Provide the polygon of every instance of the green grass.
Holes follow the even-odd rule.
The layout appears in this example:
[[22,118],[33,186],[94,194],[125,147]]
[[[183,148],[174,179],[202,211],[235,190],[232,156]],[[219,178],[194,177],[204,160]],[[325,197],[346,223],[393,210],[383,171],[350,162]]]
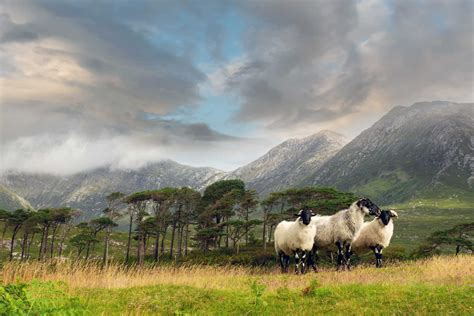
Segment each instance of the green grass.
[[29,313],[34,314],[55,314],[59,315],[101,314],[114,315],[127,314],[160,315],[278,315],[286,314],[299,315],[329,314],[400,315],[414,314],[471,315],[474,311],[473,289],[469,286],[438,286],[418,284],[402,286],[394,286],[378,284],[372,285],[353,284],[349,285],[319,286],[315,281],[310,282],[303,290],[291,290],[282,286],[275,291],[267,291],[264,286],[258,283],[250,283],[247,291],[205,289],[187,286],[162,285],[120,289],[83,289],[71,291],[62,283],[43,282],[33,281],[25,288],[30,302]]
[[405,208],[391,207],[397,210],[399,217],[394,220],[395,228],[390,247],[397,246],[403,247],[408,250],[412,250],[422,243],[429,235],[435,231],[443,230],[451,228],[455,225],[474,221],[474,209],[470,208],[460,209],[453,209],[449,210],[445,209],[415,207],[417,208]]

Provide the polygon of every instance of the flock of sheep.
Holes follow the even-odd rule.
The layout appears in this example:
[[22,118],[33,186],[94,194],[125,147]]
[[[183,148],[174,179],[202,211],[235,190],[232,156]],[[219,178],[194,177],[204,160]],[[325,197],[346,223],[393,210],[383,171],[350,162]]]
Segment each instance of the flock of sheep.
[[[386,211],[381,209],[366,197],[354,202],[348,209],[342,210],[331,216],[323,216],[315,215],[310,209],[304,209],[298,212],[296,221],[283,221],[278,224],[274,232],[275,248],[278,257],[282,272],[288,272],[290,257],[295,256],[295,273],[305,273],[309,265],[317,272],[318,250],[326,250],[330,251],[337,247],[337,269],[350,269],[350,258],[354,251],[370,249],[375,253],[376,267],[382,267],[382,251],[389,245],[393,232],[393,222],[390,218],[398,216],[396,212],[391,210]],[[364,222],[365,215],[376,216],[371,222]]]

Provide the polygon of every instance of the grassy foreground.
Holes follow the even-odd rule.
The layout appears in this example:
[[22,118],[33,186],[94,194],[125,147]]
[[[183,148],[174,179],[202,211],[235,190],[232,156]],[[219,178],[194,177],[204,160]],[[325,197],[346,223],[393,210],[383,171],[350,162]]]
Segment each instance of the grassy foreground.
[[[2,270],[3,286],[0,291],[0,314],[52,314],[87,315],[190,314],[279,315],[287,313],[302,315],[312,315],[320,313],[339,314],[422,314],[474,315],[474,257],[470,256],[438,257],[416,262],[395,264],[382,269],[360,266],[351,271],[339,272],[327,269],[317,274],[312,273],[302,276],[280,274],[275,270],[266,270],[232,267],[191,266],[178,268],[168,267],[125,268],[111,265],[106,271],[92,265],[72,265],[67,263],[47,264],[34,263],[24,264],[13,263],[5,265]],[[24,288],[13,285],[19,283],[27,284]]]

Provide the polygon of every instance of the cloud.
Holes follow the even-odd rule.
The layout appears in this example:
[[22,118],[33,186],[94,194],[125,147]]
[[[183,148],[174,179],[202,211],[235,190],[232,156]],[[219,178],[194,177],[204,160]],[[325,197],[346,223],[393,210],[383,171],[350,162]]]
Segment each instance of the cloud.
[[225,86],[227,92],[237,94],[242,100],[242,107],[234,118],[239,121],[263,121],[269,129],[285,129],[289,126],[299,125],[308,129],[359,113],[371,114],[375,109],[380,115],[391,107],[399,104],[408,105],[419,100],[446,99],[460,101],[472,101],[472,76],[473,62],[472,37],[473,3],[469,1],[409,1],[395,2],[366,0],[362,1],[305,1],[295,2],[281,1],[245,2],[240,9],[254,20],[255,25],[249,27],[245,35],[246,63],[240,65],[240,69],[227,70],[233,63],[217,71],[220,87]]
[[[136,166],[155,160],[169,158],[195,165],[209,165],[232,169],[257,157],[271,146],[287,138],[312,134],[321,129],[331,129],[352,137],[369,126],[393,106],[435,99],[472,103],[472,70],[474,66],[472,32],[473,2],[461,0],[447,1],[264,1],[149,2],[53,1],[5,1],[0,5],[0,139],[2,166],[20,167],[26,170],[58,170],[68,173],[103,165]],[[113,148],[107,157],[100,148]]]

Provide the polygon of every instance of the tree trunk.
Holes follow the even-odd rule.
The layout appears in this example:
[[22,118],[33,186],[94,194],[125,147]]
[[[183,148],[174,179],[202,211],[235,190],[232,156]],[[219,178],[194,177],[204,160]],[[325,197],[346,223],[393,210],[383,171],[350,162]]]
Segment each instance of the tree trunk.
[[[229,248],[229,227],[230,226],[226,225],[226,233],[225,244],[226,248]],[[228,221],[228,218],[225,220]]]
[[66,236],[70,229],[70,225],[68,224],[66,228],[63,230],[63,234],[62,234],[60,242],[58,248],[58,257],[60,257],[62,256],[63,248]]
[[[249,233],[249,228],[246,226],[245,229],[245,243],[246,247],[248,245]],[[249,220],[249,209],[247,206],[245,216],[246,225],[248,222]]]
[[184,225],[180,224],[178,232],[179,232],[178,239],[178,257],[181,257],[182,255],[183,238],[184,232]]
[[143,265],[144,261],[145,243],[145,236],[141,233],[139,234],[138,247],[138,265],[141,266]]
[[265,208],[264,210],[263,221],[263,231],[262,236],[263,248],[265,251],[267,247],[266,242],[266,236],[267,220],[267,216],[268,212]]
[[31,244],[33,243],[35,234],[36,234],[34,230],[32,234],[32,235],[28,243],[27,250],[26,259],[28,260],[30,257],[30,252]]
[[21,261],[23,261],[25,257],[26,252],[26,248],[28,241],[28,233],[29,232],[25,231],[23,237],[21,249]]
[[164,254],[164,250],[165,246],[164,247],[165,239],[166,235],[168,226],[166,225],[164,229],[164,231],[161,243],[161,248],[160,252],[162,256]]
[[16,235],[20,227],[20,226],[17,225],[14,229],[12,235],[10,251],[10,255],[9,260],[12,261],[13,257],[14,243]]
[[133,222],[133,213],[130,213],[130,220],[129,224],[128,237],[127,248],[125,261],[128,263],[129,262],[129,258],[131,242],[131,238]]
[[171,237],[170,254],[170,258],[173,258],[174,241],[174,238],[176,230],[176,221],[177,220],[173,221],[173,230],[171,232]]
[[109,239],[111,228],[110,226],[107,226],[105,235],[104,240],[104,247],[103,260],[103,264],[102,262],[103,267],[107,267],[108,261],[109,243]]
[[185,238],[184,251],[184,255],[187,256],[188,252],[188,245],[189,229],[189,224],[186,224],[185,229]]
[[5,221],[4,225],[1,238],[0,245],[0,251],[3,251],[4,245],[4,239],[6,232],[6,231],[8,227],[7,223]]
[[53,258],[54,252],[54,245],[56,233],[59,226],[60,225],[55,225],[53,229],[51,245],[50,254],[50,258]]
[[42,230],[42,234],[41,238],[39,251],[38,258],[39,261],[43,259],[43,245],[45,241],[46,227],[45,225]]
[[159,243],[160,233],[161,232],[157,231],[155,236],[154,253],[154,260],[155,262],[159,262]]
[[273,224],[269,226],[268,235],[268,243],[270,243],[272,239],[272,234],[274,229],[274,225]]
[[44,238],[44,242],[42,242],[42,246],[40,260],[43,260],[45,255],[46,255],[47,247],[47,238],[49,234],[49,231],[50,225],[47,225],[45,228]]

